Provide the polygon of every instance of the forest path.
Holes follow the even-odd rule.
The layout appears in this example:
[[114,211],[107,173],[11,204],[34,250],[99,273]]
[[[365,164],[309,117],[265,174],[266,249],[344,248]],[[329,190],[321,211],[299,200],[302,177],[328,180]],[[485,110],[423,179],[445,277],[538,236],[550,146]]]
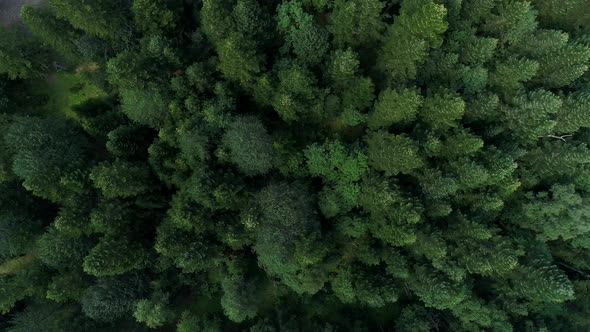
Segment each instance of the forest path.
[[23,5],[40,6],[47,2],[47,0],[0,0],[0,26],[9,26],[16,23],[20,20],[20,10]]

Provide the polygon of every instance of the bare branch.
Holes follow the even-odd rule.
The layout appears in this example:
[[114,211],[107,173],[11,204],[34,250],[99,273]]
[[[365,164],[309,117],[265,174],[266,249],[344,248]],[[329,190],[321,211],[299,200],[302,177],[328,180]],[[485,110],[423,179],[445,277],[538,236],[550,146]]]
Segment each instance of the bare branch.
[[552,138],[558,139],[564,141],[565,143],[567,137],[568,138],[574,136],[570,134],[566,134],[568,135],[555,136],[557,135],[547,135],[547,137]]

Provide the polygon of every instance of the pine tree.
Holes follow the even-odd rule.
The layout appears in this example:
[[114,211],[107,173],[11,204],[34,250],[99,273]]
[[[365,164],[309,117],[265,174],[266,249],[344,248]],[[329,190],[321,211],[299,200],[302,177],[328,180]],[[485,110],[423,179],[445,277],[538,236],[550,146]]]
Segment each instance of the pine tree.
[[149,88],[139,89],[135,88],[127,89],[121,91],[121,109],[130,119],[142,125],[146,125],[155,128],[162,127],[168,116],[167,111],[168,107],[165,93],[156,89],[155,87],[147,87]]
[[[105,1],[101,0],[90,3],[82,0],[51,0],[49,4],[56,12],[58,18],[62,18],[68,21],[75,27],[91,35],[106,39],[113,41],[126,38],[129,31],[127,24],[127,13],[124,3],[119,1]],[[88,17],[94,18],[90,21]]]
[[367,157],[356,149],[348,149],[339,141],[333,142],[325,142],[322,146],[315,144],[308,147],[305,151],[308,169],[312,176],[321,176],[326,184],[320,194],[319,206],[322,213],[328,218],[333,217],[340,213],[347,212],[356,206],[360,189],[358,182],[367,170]]
[[320,258],[324,253],[316,248],[309,248],[315,241],[313,234],[317,234],[319,230],[319,224],[314,214],[307,188],[301,184],[295,183],[271,183],[258,194],[258,199],[261,215],[261,220],[257,230],[257,237],[255,245],[259,263],[269,274],[279,277],[285,284],[298,293],[307,293],[314,294],[322,288],[325,276],[320,272],[321,267],[315,259],[310,261],[298,255],[314,254]]
[[294,63],[280,63],[277,68],[277,73],[278,83],[275,91],[271,98],[271,103],[276,112],[280,115],[282,119],[288,122],[298,120],[303,116],[314,118],[320,116],[323,106],[321,101],[323,97],[322,91],[316,87],[316,80],[313,73],[308,70],[304,67]]
[[539,62],[539,69],[534,81],[540,83],[549,88],[559,88],[569,85],[585,73],[588,69],[588,65],[590,58],[590,48],[581,44],[570,42],[568,34],[557,30],[538,30],[533,37],[525,40],[518,44],[517,49],[522,53]]
[[[20,179],[24,180],[23,186],[34,194],[52,201],[65,201],[69,195],[73,195],[80,191],[80,186],[84,187],[83,170],[85,163],[85,158],[83,154],[87,145],[86,139],[79,130],[71,123],[59,118],[44,118],[22,117],[15,120],[5,134],[4,138],[7,145],[14,153],[12,170]],[[68,185],[66,179],[73,181],[72,186]]]
[[590,230],[588,211],[586,211],[585,206],[586,197],[581,195],[575,189],[574,185],[566,185],[554,184],[549,191],[541,192],[534,194],[530,191],[526,196],[525,201],[519,206],[519,210],[514,217],[510,219],[522,227],[535,230],[538,238],[546,241],[557,240],[572,241],[573,246],[577,247],[584,244],[577,242],[581,237],[585,237]]
[[384,171],[386,175],[408,174],[422,167],[424,163],[419,154],[417,144],[411,139],[402,135],[395,135],[389,134],[383,131],[379,131],[370,133],[366,140],[368,147],[368,151],[369,165],[375,169],[380,171]]
[[83,294],[80,302],[82,306],[82,312],[91,319],[101,322],[108,322],[120,318],[129,313],[133,310],[136,302],[142,298],[148,289],[146,279],[146,277],[138,273],[131,273],[118,276],[100,278],[96,284],[86,289]]
[[270,137],[266,129],[261,121],[253,117],[239,117],[232,121],[222,139],[223,145],[228,146],[231,161],[238,166],[241,171],[247,175],[258,175],[267,173],[273,167],[274,159],[274,153]]
[[380,95],[373,112],[369,117],[368,121],[368,125],[371,129],[386,128],[394,124],[403,124],[414,121],[418,112],[418,108],[423,104],[423,98],[416,92],[418,91],[408,89],[398,90],[386,89]]
[[572,298],[574,294],[572,283],[560,269],[542,259],[535,259],[529,264],[523,266],[515,272],[514,287],[514,292],[529,300],[539,302],[559,303]]
[[442,94],[435,94],[424,99],[424,101],[419,113],[420,119],[429,125],[435,130],[439,130],[443,131],[449,128],[456,127],[458,126],[457,121],[460,120],[463,115],[465,107],[465,103],[459,96],[448,93]]
[[86,273],[96,276],[106,276],[119,275],[137,269],[144,267],[147,262],[147,252],[138,244],[132,243],[124,239],[119,239],[111,237],[102,237],[97,245],[93,247],[85,258],[82,265]]
[[24,79],[36,77],[37,78],[42,77],[48,68],[46,62],[49,55],[48,50],[43,47],[31,36],[16,28],[8,28],[2,27],[0,30],[0,74],[6,75],[11,79]]
[[292,0],[277,6],[278,30],[285,34],[285,47],[293,50],[293,52],[301,62],[310,65],[316,65],[321,61],[329,49],[328,34],[324,28],[316,24],[313,20],[313,16],[305,13],[299,0]]
[[227,317],[234,322],[241,322],[255,317],[257,313],[257,308],[261,302],[261,288],[260,281],[255,279],[248,280],[241,276],[237,275],[227,275],[222,281],[221,286],[223,291],[223,295],[221,299],[221,304]]
[[330,19],[330,24],[328,28],[333,35],[335,40],[334,42],[337,47],[347,46],[358,47],[364,45],[370,45],[381,38],[381,34],[385,28],[385,24],[382,20],[381,13],[384,7],[383,3],[374,0],[362,1],[348,1],[338,0],[334,2],[334,7]]
[[438,309],[450,309],[457,305],[467,297],[467,293],[466,286],[451,281],[439,272],[430,268],[423,266],[417,266],[413,272],[415,277],[409,280],[409,287],[424,303],[425,307],[432,307]]
[[136,196],[148,192],[152,189],[150,185],[151,173],[144,165],[118,160],[111,163],[104,163],[97,166],[93,169],[89,176],[96,188],[101,190],[102,194],[107,198],[130,197]]
[[162,326],[169,320],[170,320],[173,314],[170,308],[167,307],[166,304],[156,301],[144,299],[138,301],[135,307],[135,311],[133,315],[135,319],[139,322],[143,323],[147,326],[152,329],[157,328]]
[[514,44],[526,39],[535,29],[538,23],[535,20],[537,13],[532,7],[531,2],[519,2],[501,1],[495,7],[496,13],[489,15],[481,29],[497,38],[502,42]]
[[551,134],[556,121],[552,120],[552,115],[557,113],[562,104],[561,99],[557,96],[546,90],[535,90],[525,94],[520,93],[513,98],[510,102],[510,108],[505,106],[500,109],[503,114],[506,125],[512,132],[512,135],[523,143],[535,142],[540,138]]
[[590,127],[590,122],[586,111],[590,105],[590,94],[585,91],[582,91],[570,94],[563,98],[563,103],[561,108],[557,112],[555,116],[556,124],[554,128],[557,133],[572,133],[577,131],[581,128],[586,128]]
[[51,228],[39,238],[37,246],[40,260],[46,265],[54,269],[63,270],[74,269],[80,266],[84,258],[87,254],[91,247],[92,243],[90,239],[85,237],[76,238],[63,234],[54,228]]
[[175,29],[179,18],[177,13],[175,13],[173,9],[169,8],[166,1],[161,1],[134,0],[131,8],[133,15],[135,24],[143,33],[156,34],[161,32],[165,32]]
[[260,71],[262,59],[251,49],[247,40],[238,34],[232,34],[221,42],[220,43],[217,49],[220,61],[219,66],[220,71],[230,80],[238,82],[243,86],[250,86],[256,76]]
[[410,244],[416,242],[416,232],[415,225],[423,222],[423,208],[420,203],[410,197],[404,197],[399,188],[389,180],[380,178],[378,175],[374,174],[363,181],[360,197],[360,205],[370,216],[370,222],[367,226],[373,236],[382,240],[392,245],[400,246]]
[[417,71],[417,66],[421,65],[426,59],[429,48],[436,48],[440,47],[442,43],[442,39],[439,35],[445,32],[448,28],[448,24],[445,20],[446,14],[446,9],[444,6],[435,4],[431,2],[422,1],[411,4],[404,2],[400,11],[400,15],[395,23],[391,25],[386,35],[383,47],[377,63],[380,69],[387,73],[393,82],[403,82],[409,79],[415,79]]
[[78,48],[77,43],[83,37],[83,33],[72,26],[66,21],[59,19],[48,9],[24,6],[21,11],[21,16],[28,29],[44,43],[71,61],[75,62],[79,61],[81,55]]

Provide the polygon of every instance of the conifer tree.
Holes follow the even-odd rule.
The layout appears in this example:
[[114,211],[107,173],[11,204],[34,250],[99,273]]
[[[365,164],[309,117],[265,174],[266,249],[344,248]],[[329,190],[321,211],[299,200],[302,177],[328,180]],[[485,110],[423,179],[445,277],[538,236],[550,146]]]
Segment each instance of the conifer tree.
[[241,117],[236,119],[231,123],[222,139],[223,144],[229,148],[231,161],[237,165],[239,169],[247,175],[252,175],[265,174],[272,168],[274,160],[274,153],[270,137],[263,125],[258,119],[251,117]]
[[89,176],[96,188],[101,190],[102,194],[107,198],[130,197],[139,195],[148,192],[151,188],[149,183],[151,176],[150,171],[143,165],[118,160],[112,163],[107,163],[99,165],[94,168]]
[[414,121],[418,112],[418,108],[422,105],[423,99],[417,92],[409,89],[397,90],[387,89],[381,93],[375,107],[374,111],[370,116],[368,120],[368,124],[371,129],[386,128],[394,124],[402,124]]
[[77,43],[83,36],[82,32],[76,29],[66,21],[57,18],[50,10],[42,8],[37,8],[25,6],[21,11],[21,16],[28,29],[35,35],[45,44],[49,45],[53,49],[71,61],[75,61],[79,59],[80,55]]
[[[113,41],[117,39],[124,38],[129,32],[127,25],[127,9],[122,1],[97,1],[90,3],[80,0],[51,0],[49,4],[56,12],[58,18],[63,18],[69,21],[73,26],[86,32],[91,35],[106,39]],[[88,17],[94,18],[89,21]]]
[[423,162],[418,152],[417,144],[409,138],[402,135],[395,135],[389,134],[383,131],[372,132],[367,139],[369,164],[375,169],[380,171],[384,171],[386,175],[396,175],[400,173],[407,174],[423,166]]
[[85,258],[82,265],[86,273],[96,276],[106,276],[119,275],[144,266],[148,257],[146,252],[139,244],[131,243],[125,239],[118,239],[110,237],[102,237],[97,245],[93,247]]
[[[22,117],[15,120],[5,134],[4,138],[10,150],[14,152],[12,171],[23,181],[23,185],[34,194],[52,201],[64,201],[70,195],[74,195],[80,191],[80,186],[84,187],[84,170],[85,158],[83,154],[86,147],[86,139],[79,130],[71,123],[65,120],[57,118],[44,118]],[[70,178],[74,186],[69,186],[66,179]]]
[[381,13],[385,4],[375,0],[363,1],[348,1],[338,0],[334,2],[334,7],[330,19],[330,24],[328,28],[333,35],[335,40],[334,42],[337,47],[348,46],[357,47],[363,45],[368,45],[381,38],[381,32],[385,29],[385,25],[381,18]]
[[202,331],[585,331],[589,330],[590,216],[587,210],[590,188],[589,118],[590,9],[586,0],[294,0],[272,1],[244,0],[50,0],[48,7],[23,8],[22,17],[29,34],[18,24],[0,32],[0,196],[0,330],[15,331],[135,331],[153,330]]
[[416,77],[417,70],[417,66],[422,64],[426,59],[429,49],[441,47],[442,39],[439,35],[445,32],[449,24],[445,21],[446,9],[444,6],[435,4],[431,2],[420,1],[415,3],[405,2],[402,5],[399,16],[394,24],[389,27],[378,62],[379,68],[385,72],[393,82],[403,82]]
[[24,31],[16,28],[10,28],[2,27],[0,30],[0,74],[6,75],[11,79],[24,79],[36,77],[37,78],[41,77],[48,70],[47,59],[49,55],[48,50],[43,47],[32,37]]

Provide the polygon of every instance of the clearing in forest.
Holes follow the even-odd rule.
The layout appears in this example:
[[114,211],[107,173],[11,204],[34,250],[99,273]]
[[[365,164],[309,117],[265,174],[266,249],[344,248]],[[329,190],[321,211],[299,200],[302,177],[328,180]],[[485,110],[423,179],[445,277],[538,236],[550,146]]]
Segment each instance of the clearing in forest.
[[76,118],[77,116],[73,110],[72,107],[92,98],[100,97],[105,95],[104,91],[90,82],[81,75],[73,72],[61,72],[50,74],[46,81],[40,81],[43,83],[35,90],[49,98],[45,106],[46,111],[52,114],[62,114],[69,118]]

